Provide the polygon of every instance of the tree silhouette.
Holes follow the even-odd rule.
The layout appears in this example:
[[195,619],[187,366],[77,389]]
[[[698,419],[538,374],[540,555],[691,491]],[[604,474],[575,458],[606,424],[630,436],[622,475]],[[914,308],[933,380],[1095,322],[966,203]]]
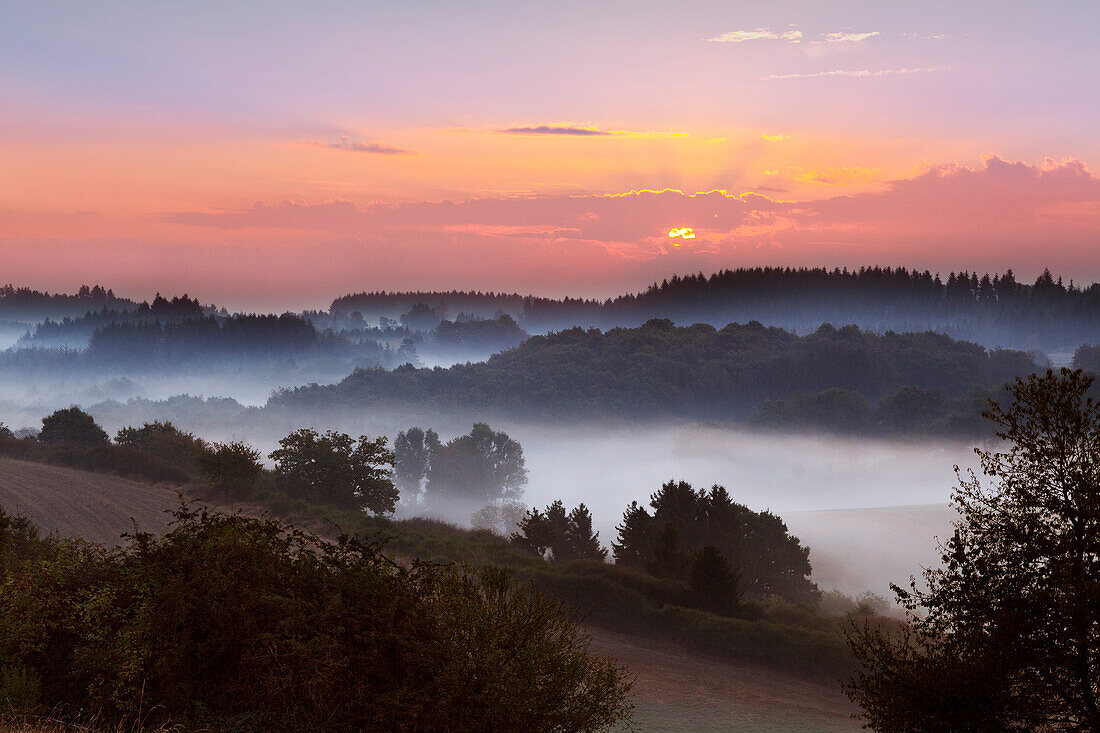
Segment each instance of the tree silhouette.
[[493,431],[486,423],[476,423],[468,434],[460,436],[438,447],[431,455],[426,493],[429,500],[445,499],[480,506],[500,499],[515,501],[521,497],[527,482],[527,473],[521,445],[502,431]]
[[520,522],[517,532],[512,535],[512,542],[529,551],[557,562],[585,559],[592,560],[605,560],[608,551],[600,545],[598,535],[592,531],[592,516],[583,503],[567,513],[562,501],[556,500],[542,512],[536,508],[529,511]]
[[347,434],[331,431],[321,434],[311,429],[301,429],[280,440],[280,447],[269,455],[276,463],[276,471],[284,488],[291,493],[319,503],[330,503],[343,508],[359,508],[378,514],[392,512],[399,494],[391,479],[395,455],[386,448],[386,437],[372,439],[362,435],[357,441]]
[[110,442],[107,433],[95,422],[93,417],[75,406],[64,409],[60,409],[42,419],[42,428],[38,436],[38,440],[43,443],[71,443],[89,445],[106,445]]
[[894,586],[900,602],[911,612],[902,634],[893,635],[869,625],[853,627],[849,641],[860,668],[847,690],[862,709],[869,725],[879,731],[973,730],[978,731],[1054,730],[1099,731],[1100,657],[1100,407],[1088,394],[1094,378],[1066,369],[1017,381],[1010,389],[1011,404],[1005,409],[994,402],[987,414],[1007,448],[1001,451],[976,449],[988,486],[975,474],[962,475],[952,501],[960,515],[954,534],[942,548],[942,565],[925,571],[923,588],[913,581],[908,591]]

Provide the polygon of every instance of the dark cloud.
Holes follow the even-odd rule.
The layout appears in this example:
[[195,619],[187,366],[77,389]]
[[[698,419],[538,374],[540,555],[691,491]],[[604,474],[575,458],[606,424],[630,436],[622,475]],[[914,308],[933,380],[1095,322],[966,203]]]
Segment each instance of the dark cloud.
[[548,135],[583,136],[609,136],[615,134],[614,132],[584,127],[549,125],[541,125],[530,127],[514,127],[501,130],[499,132],[511,134]]
[[416,155],[414,151],[409,150],[376,141],[353,141],[347,136],[342,136],[341,141],[329,142],[314,140],[297,141],[296,144],[357,153],[384,155]]

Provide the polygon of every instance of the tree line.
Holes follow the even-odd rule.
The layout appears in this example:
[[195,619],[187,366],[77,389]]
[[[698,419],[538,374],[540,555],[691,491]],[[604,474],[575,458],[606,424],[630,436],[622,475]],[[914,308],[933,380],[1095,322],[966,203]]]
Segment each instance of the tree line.
[[874,266],[855,269],[768,267],[728,269],[710,274],[675,275],[644,290],[604,300],[556,299],[500,293],[464,292],[378,292],[349,294],[335,299],[329,308],[332,314],[358,312],[367,317],[392,316],[424,303],[438,310],[462,310],[486,316],[498,311],[512,315],[526,331],[542,333],[577,326],[612,327],[638,325],[653,318],[668,318],[681,325],[707,323],[719,327],[728,323],[755,320],[804,333],[816,329],[821,323],[852,324],[875,331],[934,331],[992,346],[1055,349],[1100,340],[1100,284],[1082,285],[1066,283],[1046,270],[1031,283],[1020,281],[1011,269],[1003,273],[951,272],[945,276],[925,270]]
[[1036,369],[1033,356],[1020,351],[993,350],[933,333],[877,334],[849,326],[839,329],[826,325],[806,337],[755,322],[718,328],[703,324],[680,328],[668,320],[653,320],[637,328],[617,328],[605,331],[577,328],[527,339],[522,345],[479,363],[457,365],[448,369],[359,369],[337,385],[301,387],[277,393],[268,404],[304,408],[356,405],[431,405],[437,409],[466,408],[527,418],[552,417],[668,417],[738,421],[747,419],[768,400],[782,400],[798,393],[815,393],[834,388],[855,391],[868,400],[879,400],[907,387],[936,391],[952,399],[978,388],[992,388]]

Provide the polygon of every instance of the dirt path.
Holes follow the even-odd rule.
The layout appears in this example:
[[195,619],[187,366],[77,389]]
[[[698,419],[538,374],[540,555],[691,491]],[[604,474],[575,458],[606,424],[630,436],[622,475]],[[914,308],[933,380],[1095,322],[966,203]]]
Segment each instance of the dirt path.
[[133,531],[135,520],[139,528],[160,531],[169,521],[165,510],[174,508],[178,502],[175,491],[167,487],[149,485],[120,478],[61,467],[8,459],[0,459],[0,505],[9,513],[27,515],[45,532],[55,531],[62,536],[81,536],[87,539],[107,544],[119,544],[121,534]]

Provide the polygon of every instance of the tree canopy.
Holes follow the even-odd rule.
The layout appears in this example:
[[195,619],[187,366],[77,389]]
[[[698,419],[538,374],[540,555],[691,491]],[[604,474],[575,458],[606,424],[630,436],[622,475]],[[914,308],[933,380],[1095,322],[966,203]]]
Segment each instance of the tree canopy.
[[377,514],[392,512],[399,494],[391,479],[395,455],[387,449],[385,436],[372,439],[362,435],[357,441],[345,433],[330,431],[321,434],[309,427],[294,432],[279,441],[280,447],[268,456],[276,463],[276,472],[284,490],[317,503],[328,503],[345,508],[361,508]]
[[40,442],[49,444],[68,443],[90,445],[106,445],[110,442],[108,435],[95,421],[93,417],[76,406],[64,409],[60,409],[42,419],[42,428],[37,438]]
[[455,565],[396,563],[382,553],[380,545],[353,535],[327,541],[276,521],[181,507],[166,535],[137,533],[123,549],[109,549],[79,540],[40,539],[31,524],[0,512],[0,654],[5,679],[29,680],[22,704],[45,713],[80,711],[115,729],[130,729],[134,720],[155,729],[258,731],[531,730],[557,732],[608,730],[627,719],[630,711],[627,672],[611,661],[591,654],[575,615],[560,603],[492,568],[464,571]]
[[895,586],[898,599],[911,613],[908,625],[897,635],[869,626],[854,627],[849,640],[860,669],[848,687],[871,727],[882,732],[960,730],[987,731],[1100,731],[1100,425],[1100,407],[1088,394],[1094,378],[1065,369],[1019,380],[1009,389],[1010,405],[992,404],[988,414],[1005,446],[999,450],[977,449],[986,482],[974,474],[962,475],[952,501],[960,514],[955,531],[942,548],[942,565],[925,571],[922,586],[914,580],[907,591]]
[[810,580],[809,548],[803,547],[797,538],[790,535],[782,519],[768,511],[756,512],[734,502],[724,487],[716,485],[709,490],[695,490],[687,482],[668,481],[650,498],[652,513],[634,501],[624,514],[613,549],[617,563],[642,569],[656,576],[689,581],[693,565],[702,552],[707,574],[718,578],[713,555],[716,551],[728,564],[730,572],[739,573],[738,590],[759,598],[772,594],[797,603],[816,605],[821,593]]
[[[527,339],[519,346],[478,363],[461,364],[448,368],[359,369],[338,384],[302,387],[276,394],[269,405],[309,408],[354,405],[431,405],[436,409],[474,409],[533,418],[599,416],[746,419],[767,400],[786,399],[799,392],[813,394],[834,388],[858,393],[857,400],[880,400],[908,387],[939,392],[943,397],[956,398],[978,388],[996,387],[1035,370],[1034,360],[1027,353],[987,349],[932,333],[870,333],[851,326],[836,328],[826,325],[805,337],[754,322],[717,328],[701,324],[680,328],[668,320],[653,320],[637,328],[617,328],[604,332],[577,328]],[[869,409],[838,400],[847,413]]]
[[590,560],[605,560],[608,551],[600,545],[598,532],[593,532],[591,513],[582,502],[569,513],[559,499],[541,511],[536,508],[529,511],[520,522],[518,531],[511,535],[512,543],[556,562],[585,559]]

